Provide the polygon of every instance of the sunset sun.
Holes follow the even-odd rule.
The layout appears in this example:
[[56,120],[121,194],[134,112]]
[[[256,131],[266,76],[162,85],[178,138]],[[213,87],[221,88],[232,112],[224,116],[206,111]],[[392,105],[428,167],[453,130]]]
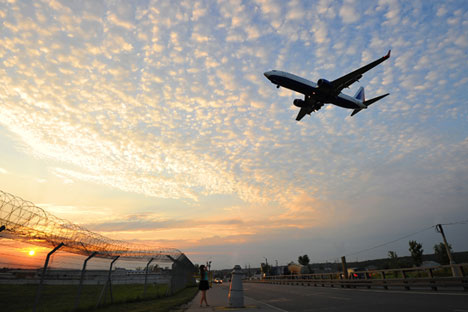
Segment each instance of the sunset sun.
[[33,250],[31,250],[28,252],[29,256],[34,256],[35,255],[35,251]]

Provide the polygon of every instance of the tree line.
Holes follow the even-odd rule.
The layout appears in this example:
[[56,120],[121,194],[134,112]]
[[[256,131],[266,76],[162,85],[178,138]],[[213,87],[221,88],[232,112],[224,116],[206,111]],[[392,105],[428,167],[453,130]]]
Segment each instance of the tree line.
[[[418,241],[410,240],[409,245],[410,257],[414,266],[421,266],[423,262],[423,251],[422,244],[417,242]],[[446,265],[450,263],[448,255],[444,243],[441,243],[433,245],[434,254],[435,258],[438,263],[442,265]],[[398,268],[412,266],[405,262],[400,259],[395,251],[388,251],[389,268]],[[448,247],[451,253],[452,251],[452,246],[448,243]]]
[[[422,244],[414,240],[408,241],[410,256],[408,257],[399,257],[395,251],[388,251],[388,258],[386,259],[371,260],[365,261],[369,265],[377,264],[375,266],[379,269],[383,269],[404,268],[414,266],[421,266],[423,262],[423,256],[424,250]],[[299,256],[297,262],[307,269],[304,270],[312,274],[317,270],[321,271],[327,266],[332,268],[337,271],[341,270],[341,264],[336,264],[328,263],[327,265],[321,264],[310,264],[310,258],[306,253],[305,255]],[[440,264],[443,265],[449,264],[449,260],[444,243],[443,242],[433,245],[434,255],[430,257]],[[261,266],[262,272],[267,274],[272,273],[272,267],[266,263],[262,263]],[[288,271],[288,267],[284,267],[282,274],[287,275],[292,273]],[[452,251],[452,246],[448,244],[451,253]],[[357,263],[351,262],[347,265],[353,265]],[[294,263],[291,261],[290,265]]]

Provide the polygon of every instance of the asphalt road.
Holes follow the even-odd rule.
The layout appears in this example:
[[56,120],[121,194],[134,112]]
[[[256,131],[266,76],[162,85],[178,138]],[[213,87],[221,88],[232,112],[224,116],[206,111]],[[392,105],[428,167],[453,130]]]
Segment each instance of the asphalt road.
[[268,305],[273,309],[279,311],[353,311],[376,311],[380,312],[391,311],[403,312],[408,311],[433,311],[468,312],[468,293],[463,291],[457,292],[422,291],[412,290],[409,291],[401,290],[348,289],[324,287],[296,286],[244,283],[244,295]]

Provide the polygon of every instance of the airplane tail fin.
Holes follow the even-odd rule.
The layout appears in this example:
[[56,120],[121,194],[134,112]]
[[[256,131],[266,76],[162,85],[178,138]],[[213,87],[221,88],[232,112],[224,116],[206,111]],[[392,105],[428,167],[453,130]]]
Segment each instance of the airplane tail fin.
[[[363,100],[363,104],[367,107],[372,104],[389,95],[389,93],[385,94],[371,99],[369,100]],[[363,109],[359,108],[354,110],[353,111],[351,115],[352,116],[353,116]],[[361,89],[359,89],[355,97],[357,98],[359,91],[361,91]],[[362,87],[362,92],[362,93],[364,97],[364,91]]]
[[360,87],[354,96],[354,98],[361,100],[363,103],[365,100],[365,96],[364,87]]

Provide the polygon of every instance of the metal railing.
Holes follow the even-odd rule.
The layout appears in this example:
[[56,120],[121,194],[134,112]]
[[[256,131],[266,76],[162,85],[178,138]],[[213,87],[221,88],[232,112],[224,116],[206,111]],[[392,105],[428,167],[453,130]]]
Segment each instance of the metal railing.
[[[400,268],[381,270],[371,270],[350,272],[350,277],[346,279],[342,272],[292,275],[285,275],[267,276],[263,279],[259,280],[251,280],[247,282],[264,283],[286,285],[299,285],[308,286],[354,288],[358,287],[391,289],[402,288],[409,290],[412,288],[426,288],[434,290],[438,290],[439,288],[462,289],[468,292],[468,262],[463,264],[443,265],[439,266],[427,267]],[[450,275],[453,266],[461,272],[461,276],[454,277]]]

